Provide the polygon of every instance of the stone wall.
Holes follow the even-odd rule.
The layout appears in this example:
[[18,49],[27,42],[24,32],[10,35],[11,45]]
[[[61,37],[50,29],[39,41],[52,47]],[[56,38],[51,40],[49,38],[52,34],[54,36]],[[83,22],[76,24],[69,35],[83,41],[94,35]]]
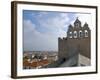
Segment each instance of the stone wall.
[[72,55],[79,53],[83,55],[84,56],[89,57],[87,58],[91,58],[91,41],[90,37],[86,37],[86,38],[77,39],[79,38],[72,39],[71,37],[71,39],[69,38],[63,39],[59,38],[58,41],[58,47],[59,45],[58,52],[58,58],[60,58],[65,59],[63,58],[67,59]]

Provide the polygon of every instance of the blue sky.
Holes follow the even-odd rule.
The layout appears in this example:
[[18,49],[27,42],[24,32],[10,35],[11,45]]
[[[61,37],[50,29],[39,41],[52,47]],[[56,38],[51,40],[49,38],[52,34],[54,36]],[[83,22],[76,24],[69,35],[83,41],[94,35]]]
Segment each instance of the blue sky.
[[79,18],[83,23],[85,22],[84,19],[85,18],[88,23],[92,22],[90,20],[90,14],[86,14],[74,13],[61,12],[47,11],[41,11],[27,10],[23,10],[23,32],[24,40],[23,38],[24,42],[23,40],[24,47],[24,51],[58,51],[58,37],[66,37],[67,34],[66,34],[68,27],[69,24],[73,24],[74,20],[75,22],[76,17],[80,17]]

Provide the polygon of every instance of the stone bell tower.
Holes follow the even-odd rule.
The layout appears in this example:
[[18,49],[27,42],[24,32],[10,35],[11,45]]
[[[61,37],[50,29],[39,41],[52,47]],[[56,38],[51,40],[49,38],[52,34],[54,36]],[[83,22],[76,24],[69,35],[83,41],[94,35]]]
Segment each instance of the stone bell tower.
[[67,60],[68,59],[72,56],[73,56],[79,53],[88,58],[91,58],[91,53],[90,55],[91,51],[91,31],[87,22],[86,21],[82,27],[81,22],[77,17],[72,27],[71,23],[68,27],[67,36],[63,38],[58,38],[58,49],[59,59]]

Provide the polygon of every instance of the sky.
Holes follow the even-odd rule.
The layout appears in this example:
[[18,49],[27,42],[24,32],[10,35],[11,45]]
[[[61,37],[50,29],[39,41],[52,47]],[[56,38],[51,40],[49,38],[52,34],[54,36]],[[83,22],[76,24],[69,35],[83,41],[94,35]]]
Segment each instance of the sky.
[[91,27],[91,14],[87,13],[82,13],[66,12],[62,12],[46,11],[41,11],[27,10],[23,10],[23,45],[24,51],[58,51],[58,37],[62,37],[61,38],[68,36],[67,35],[66,33],[68,29],[68,25],[72,24],[73,26],[73,24],[77,17],[78,17],[81,22],[82,22],[82,27],[86,21]]

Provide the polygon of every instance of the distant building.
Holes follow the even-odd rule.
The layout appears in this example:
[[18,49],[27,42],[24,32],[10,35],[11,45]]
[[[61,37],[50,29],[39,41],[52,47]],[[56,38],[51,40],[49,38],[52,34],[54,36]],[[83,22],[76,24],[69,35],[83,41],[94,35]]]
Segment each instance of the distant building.
[[[73,62],[75,59],[76,61],[76,66],[77,65],[79,65],[77,62],[78,62],[81,64],[83,62],[84,64],[83,65],[87,64],[85,65],[90,65],[91,53],[91,31],[87,23],[85,23],[82,27],[81,22],[78,18],[77,18],[74,23],[74,26],[73,26],[70,24],[68,28],[67,35],[67,37],[63,38],[64,39],[60,38],[58,40],[58,49],[59,47],[58,52],[58,58],[61,60],[65,61],[70,60],[73,58],[73,60],[69,62]],[[82,59],[85,59],[83,58],[84,56],[87,61],[87,63],[85,63],[82,61]],[[80,59],[81,58],[82,58],[81,61],[79,62]],[[75,56],[77,55],[77,57],[73,57]],[[75,64],[73,64],[71,65],[75,65]],[[70,64],[69,66],[71,66]],[[79,56],[80,55],[82,56]]]

